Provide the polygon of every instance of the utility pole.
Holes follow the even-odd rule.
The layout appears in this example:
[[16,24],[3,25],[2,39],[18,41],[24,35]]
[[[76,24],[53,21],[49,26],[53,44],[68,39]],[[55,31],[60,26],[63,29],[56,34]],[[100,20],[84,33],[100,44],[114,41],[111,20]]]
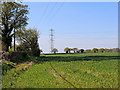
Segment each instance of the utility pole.
[[15,20],[14,22],[14,52],[15,50]]
[[54,41],[53,38],[54,34],[53,36],[53,29],[51,29],[50,32],[51,32],[50,35],[51,47],[51,54],[53,49],[54,48],[53,41]]

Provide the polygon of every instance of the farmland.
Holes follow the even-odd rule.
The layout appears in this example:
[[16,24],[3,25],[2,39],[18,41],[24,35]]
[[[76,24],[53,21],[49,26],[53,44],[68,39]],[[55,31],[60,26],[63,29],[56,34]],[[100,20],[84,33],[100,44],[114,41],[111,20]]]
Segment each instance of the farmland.
[[20,65],[16,65],[15,68],[8,70],[6,74],[2,76],[2,87],[5,88],[118,88],[118,58],[119,60],[118,54],[117,52],[111,53],[93,53],[73,54],[56,54],[46,55],[42,55],[39,57],[30,59],[30,61],[35,61],[36,63],[31,66],[26,70],[19,71],[19,69],[28,63],[29,62],[25,62],[25,63]]

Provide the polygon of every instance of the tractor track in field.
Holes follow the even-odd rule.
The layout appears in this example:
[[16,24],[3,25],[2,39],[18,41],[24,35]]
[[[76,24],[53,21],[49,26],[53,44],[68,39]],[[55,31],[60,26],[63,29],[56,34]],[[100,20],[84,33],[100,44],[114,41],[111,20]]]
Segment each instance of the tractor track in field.
[[52,65],[50,61],[50,65],[55,72],[65,81],[75,88],[76,89],[78,88],[76,87],[72,84],[72,83],[67,80],[59,73],[57,71]]

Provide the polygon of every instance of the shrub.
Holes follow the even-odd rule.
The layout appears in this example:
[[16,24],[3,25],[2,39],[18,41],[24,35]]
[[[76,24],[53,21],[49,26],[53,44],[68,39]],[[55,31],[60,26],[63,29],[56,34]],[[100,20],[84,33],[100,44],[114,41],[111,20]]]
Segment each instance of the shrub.
[[[26,61],[24,59],[29,57],[28,53],[26,52],[21,52],[23,51],[19,52],[9,52],[9,57],[10,61],[18,63],[20,62]],[[22,60],[23,61],[21,61],[21,60]]]
[[2,75],[3,75],[9,70],[13,68],[15,68],[15,66],[16,64],[12,62],[6,61],[7,62],[3,62],[2,65]]

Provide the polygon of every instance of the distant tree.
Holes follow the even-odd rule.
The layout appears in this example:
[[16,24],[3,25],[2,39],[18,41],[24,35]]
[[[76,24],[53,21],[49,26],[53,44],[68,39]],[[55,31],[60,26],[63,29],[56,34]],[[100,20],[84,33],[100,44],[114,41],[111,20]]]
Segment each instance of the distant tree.
[[91,52],[91,49],[88,49],[84,52],[89,53]]
[[97,54],[98,50],[97,48],[93,48],[92,50],[95,54],[96,52]]
[[14,36],[15,38],[15,31],[13,29],[15,28],[16,30],[20,28],[21,27],[25,27],[27,24],[28,16],[27,18],[28,11],[28,7],[27,5],[23,5],[15,2],[2,2],[1,7],[0,18],[1,16],[0,24],[0,28],[2,36],[2,43],[6,46],[6,50],[4,51],[9,51],[9,47],[12,47],[11,43],[12,41],[12,37]]
[[73,53],[76,53],[78,49],[76,48],[71,49],[75,52]]
[[103,53],[105,50],[104,48],[99,48],[101,49],[97,50]]
[[69,47],[68,52],[71,53],[72,49],[70,48]]
[[55,53],[54,54],[59,51],[55,48],[51,51]]
[[77,50],[77,53],[80,53],[80,50]]
[[24,27],[23,29],[19,29],[16,34],[17,39],[19,42],[21,46],[20,48],[22,48],[22,50],[27,51],[31,51],[34,57],[35,56],[39,56],[40,55],[40,51],[38,42],[39,34],[36,29],[30,29],[26,30]]
[[63,50],[67,53],[70,53],[70,48],[67,47]]
[[113,50],[112,49],[108,49],[108,52],[112,52]]
[[105,47],[104,51],[107,52],[110,50],[106,48]]
[[118,52],[119,50],[119,48],[113,48],[113,52]]
[[74,51],[73,48],[70,48],[70,51]]
[[80,49],[80,52],[83,53],[84,51],[84,49]]

